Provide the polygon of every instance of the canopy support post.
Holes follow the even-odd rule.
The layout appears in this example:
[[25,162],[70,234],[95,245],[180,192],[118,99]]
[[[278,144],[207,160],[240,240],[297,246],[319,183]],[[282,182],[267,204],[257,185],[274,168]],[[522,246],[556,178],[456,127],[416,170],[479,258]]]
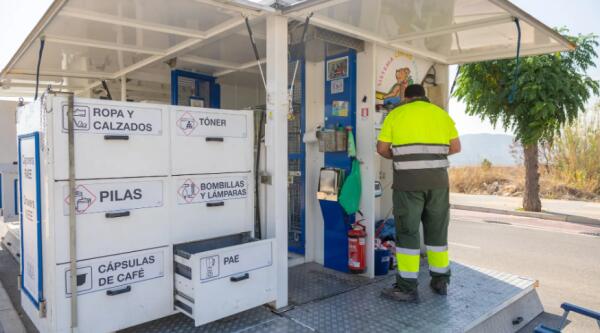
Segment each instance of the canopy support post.
[[288,306],[288,204],[287,200],[288,172],[288,103],[288,22],[286,17],[278,15],[269,15],[266,20],[267,38],[266,42],[267,64],[267,80],[266,91],[267,119],[265,132],[266,160],[267,177],[270,181],[266,193],[267,200],[266,215],[266,234],[268,238],[274,238],[276,245],[274,263],[277,270],[277,296],[274,306],[277,310]]
[[124,76],[121,76],[121,101],[126,102],[127,100],[127,84],[126,75],[122,75]]

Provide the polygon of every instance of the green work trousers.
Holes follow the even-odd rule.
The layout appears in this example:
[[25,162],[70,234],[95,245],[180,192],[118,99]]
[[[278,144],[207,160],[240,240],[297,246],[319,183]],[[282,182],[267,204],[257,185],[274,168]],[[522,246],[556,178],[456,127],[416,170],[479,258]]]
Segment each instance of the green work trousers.
[[396,256],[398,269],[397,280],[397,287],[405,291],[417,290],[418,276],[420,261],[420,223],[423,222],[424,237],[428,258],[430,274],[433,279],[442,279],[449,282],[450,272],[447,241],[449,220],[449,188],[420,191],[393,191],[393,201],[396,231]]

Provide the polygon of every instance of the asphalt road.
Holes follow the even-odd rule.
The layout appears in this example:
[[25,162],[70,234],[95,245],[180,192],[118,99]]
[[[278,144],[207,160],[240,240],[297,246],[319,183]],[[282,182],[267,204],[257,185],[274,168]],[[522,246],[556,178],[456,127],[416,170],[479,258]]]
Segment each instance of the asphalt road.
[[[565,301],[600,311],[600,226],[593,226],[510,216],[457,210],[453,210],[449,233],[450,253],[452,259],[458,262],[528,277],[539,280],[540,284],[538,291],[546,313],[537,318],[535,322],[523,329],[522,332],[532,332],[534,325],[540,322],[550,325],[556,325],[563,312],[559,305]],[[600,332],[600,325],[593,320],[571,313],[565,332]]]

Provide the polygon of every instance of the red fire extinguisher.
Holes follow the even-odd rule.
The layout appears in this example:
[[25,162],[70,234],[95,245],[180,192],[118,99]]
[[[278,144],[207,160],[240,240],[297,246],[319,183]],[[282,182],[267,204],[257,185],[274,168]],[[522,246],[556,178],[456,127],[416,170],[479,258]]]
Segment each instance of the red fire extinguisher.
[[358,221],[353,224],[348,232],[348,252],[349,258],[348,263],[348,267],[351,273],[361,273],[365,272],[366,268],[366,228]]

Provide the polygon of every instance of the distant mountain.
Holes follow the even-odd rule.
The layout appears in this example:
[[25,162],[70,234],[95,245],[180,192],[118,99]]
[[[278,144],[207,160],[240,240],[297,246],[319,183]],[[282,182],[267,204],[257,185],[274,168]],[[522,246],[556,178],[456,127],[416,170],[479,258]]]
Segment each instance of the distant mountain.
[[467,134],[461,136],[462,151],[458,154],[451,156],[450,161],[451,166],[470,166],[481,165],[482,160],[487,159],[495,166],[511,166],[517,164],[514,158],[511,154],[511,147],[514,138],[510,135],[500,134]]

